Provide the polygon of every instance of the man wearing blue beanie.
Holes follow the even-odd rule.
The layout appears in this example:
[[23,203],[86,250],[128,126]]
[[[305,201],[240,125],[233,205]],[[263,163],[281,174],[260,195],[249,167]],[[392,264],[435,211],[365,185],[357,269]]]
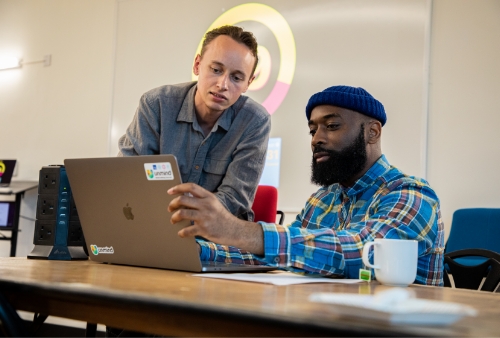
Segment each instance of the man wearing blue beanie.
[[347,278],[358,278],[360,269],[365,267],[361,258],[364,244],[378,238],[413,240],[418,241],[418,265],[415,283],[430,285],[443,285],[443,268],[444,234],[438,197],[425,180],[406,175],[389,164],[381,149],[382,126],[387,122],[384,106],[364,89],[346,86],[333,86],[313,95],[306,106],[306,115],[311,134],[312,162],[311,181],[322,187],[310,197],[302,211],[291,224],[286,226],[261,222],[253,223],[238,219],[230,214],[211,193],[194,184],[184,184],[170,189],[169,194],[182,194],[169,204],[169,210],[174,212],[171,222],[175,223],[184,219],[191,220],[193,225],[179,231],[179,236],[201,236],[209,241],[199,240],[201,260],[254,264],[264,264],[291,271],[328,276],[341,276]]

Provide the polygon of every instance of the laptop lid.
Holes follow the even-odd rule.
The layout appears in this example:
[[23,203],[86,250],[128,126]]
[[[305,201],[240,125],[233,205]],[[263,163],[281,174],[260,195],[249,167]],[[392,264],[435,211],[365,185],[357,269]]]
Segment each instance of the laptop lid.
[[[175,196],[167,194],[168,189],[182,182],[175,155],[153,155],[146,156],[75,159],[68,159],[64,161],[74,199],[76,204],[90,259],[101,262],[199,272],[206,271],[237,271],[234,266],[226,269],[220,266],[203,267],[199,257],[198,247],[194,238],[180,238],[176,233],[182,228],[190,224],[186,221],[174,225],[170,223],[171,213],[166,209]],[[267,270],[273,268],[244,265],[238,265],[243,271],[256,270]]]
[[0,186],[4,187],[9,186],[14,170],[16,164],[16,160],[0,160]]

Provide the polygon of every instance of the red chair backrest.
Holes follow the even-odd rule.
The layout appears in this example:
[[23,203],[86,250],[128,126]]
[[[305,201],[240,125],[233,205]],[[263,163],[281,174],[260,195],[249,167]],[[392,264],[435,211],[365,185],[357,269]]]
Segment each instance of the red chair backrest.
[[255,215],[254,222],[262,221],[269,223],[276,223],[277,209],[278,192],[276,188],[277,187],[264,185],[259,185],[258,187],[252,207]]

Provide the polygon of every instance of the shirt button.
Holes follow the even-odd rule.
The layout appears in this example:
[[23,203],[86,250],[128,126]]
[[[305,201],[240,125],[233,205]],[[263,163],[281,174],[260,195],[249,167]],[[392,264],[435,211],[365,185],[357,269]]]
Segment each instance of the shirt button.
[[275,263],[279,263],[280,262],[280,258],[279,257],[275,257],[274,260]]
[[198,170],[199,168],[198,164],[197,166],[196,164],[195,169]]

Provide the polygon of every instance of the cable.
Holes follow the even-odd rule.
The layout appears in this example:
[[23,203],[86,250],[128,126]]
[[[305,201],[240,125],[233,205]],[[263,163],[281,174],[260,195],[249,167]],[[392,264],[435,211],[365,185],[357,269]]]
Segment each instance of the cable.
[[21,215],[18,217],[22,218],[35,222],[36,220],[32,218],[30,218],[26,216]]

